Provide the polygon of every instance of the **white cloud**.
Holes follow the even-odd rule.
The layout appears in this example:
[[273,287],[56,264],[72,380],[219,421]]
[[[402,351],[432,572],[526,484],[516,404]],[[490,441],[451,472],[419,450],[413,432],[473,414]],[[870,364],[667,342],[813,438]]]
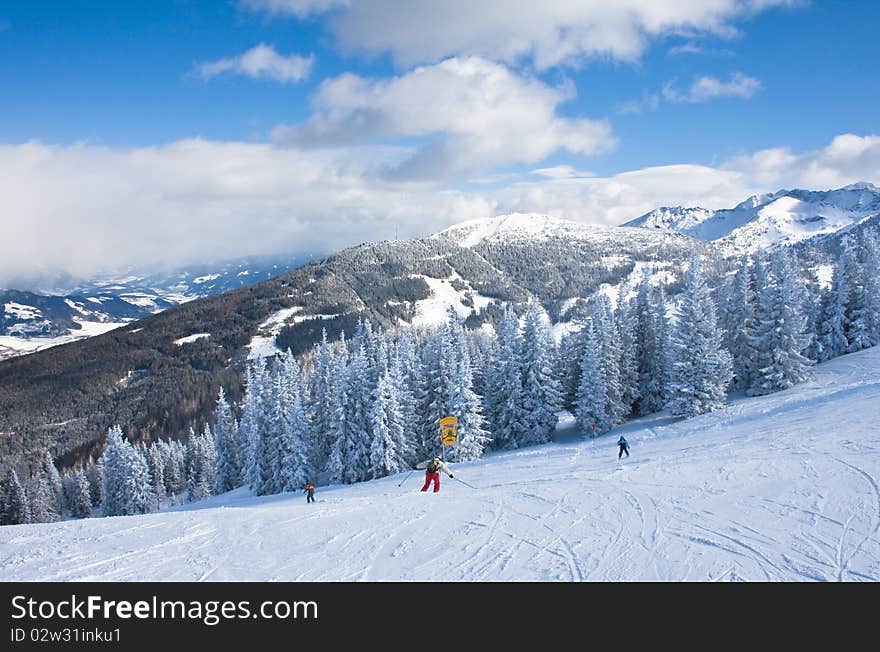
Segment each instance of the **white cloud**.
[[327,251],[399,233],[404,238],[441,228],[451,220],[468,219],[491,213],[492,207],[481,198],[414,185],[384,183],[369,172],[375,159],[389,156],[380,150],[362,152],[354,148],[338,152],[274,148],[270,145],[186,140],[163,146],[120,151],[83,144],[67,147],[30,143],[0,147],[0,193],[5,199],[0,221],[0,288],[6,279],[63,271],[78,275],[131,265],[158,267],[261,253]]
[[434,62],[453,56],[477,56],[509,63],[528,60],[541,70],[562,63],[576,63],[585,57],[602,57],[630,61],[638,59],[652,40],[671,34],[732,36],[737,33],[735,26],[738,20],[773,6],[794,4],[793,0],[564,0],[528,2],[521,0],[474,1],[470,0],[359,0],[353,3],[330,0],[243,0],[245,6],[273,13],[304,17],[335,8],[331,23],[340,43],[346,50],[373,53],[391,53],[398,65],[405,68],[416,64]]
[[566,179],[578,177],[592,177],[596,175],[592,172],[579,170],[569,165],[554,166],[536,169],[531,171],[531,174],[553,179]]
[[645,93],[641,100],[634,100],[619,102],[616,106],[617,113],[622,114],[638,114],[643,112],[656,110],[659,106],[660,102],[660,94],[656,93]]
[[666,56],[671,57],[683,55],[723,56],[733,56],[734,52],[728,49],[707,48],[694,42],[686,42],[686,43],[671,47],[667,52]]
[[32,276],[39,272],[85,274],[128,265],[172,265],[259,253],[330,251],[361,242],[428,234],[458,221],[517,210],[543,212],[584,222],[619,224],[660,205],[701,205],[710,208],[730,207],[750,195],[786,187],[831,188],[862,180],[880,184],[880,136],[843,134],[819,150],[797,153],[785,148],[767,149],[730,160],[717,167],[686,164],[647,168],[605,177],[590,177],[566,165],[543,167],[524,181],[514,181],[477,192],[436,184],[390,181],[376,176],[376,171],[401,156],[395,148],[372,147],[328,149],[278,148],[270,145],[189,140],[151,148],[115,150],[83,144],[65,147],[32,143],[0,146],[0,194],[5,200],[0,219],[0,286],[13,277]]
[[616,112],[623,115],[628,114],[638,114],[648,111],[653,111],[659,108],[662,100],[675,104],[688,103],[703,103],[715,99],[727,97],[733,97],[743,99],[749,99],[762,88],[759,79],[736,72],[730,75],[727,82],[714,77],[704,76],[695,79],[688,90],[684,93],[675,88],[675,80],[667,82],[659,93],[644,93],[641,99],[619,102],[616,106]]
[[350,5],[349,0],[240,0],[240,4],[249,9],[261,11],[274,15],[288,15],[303,18],[341,7]]
[[308,77],[314,64],[314,55],[306,57],[294,54],[285,56],[278,53],[272,46],[261,43],[240,55],[211,62],[202,63],[197,66],[198,74],[204,78],[210,78],[227,73],[232,73],[246,76],[255,79],[270,79],[284,83],[293,83],[301,81]]
[[682,93],[674,87],[674,82],[668,82],[663,88],[663,97],[668,101],[675,103],[698,103],[705,102],[718,98],[731,97],[743,99],[749,99],[762,88],[760,81],[756,78],[748,76],[740,72],[735,72],[725,81],[709,76],[697,77],[686,92]]
[[651,167],[622,173],[609,177],[579,178],[560,178],[511,184],[493,195],[498,211],[546,212],[561,217],[587,222],[620,224],[661,205],[701,206],[714,209],[734,206],[751,195],[789,188],[830,189],[860,181],[868,181],[880,186],[880,136],[844,134],[836,137],[827,147],[798,154],[787,148],[773,148],[734,158],[717,167],[688,164]]
[[693,42],[689,42],[683,44],[671,47],[667,52],[667,56],[676,56],[686,54],[705,54],[705,49]]
[[756,184],[773,189],[785,187],[833,188],[859,181],[868,181],[880,185],[880,135],[860,136],[852,134],[843,134],[834,138],[826,148],[795,155],[789,148],[776,148],[763,150],[750,155],[737,157],[726,163],[722,168],[747,174]]
[[337,146],[386,138],[420,139],[413,155],[395,165],[390,174],[403,178],[434,178],[520,163],[535,163],[560,150],[585,155],[606,151],[615,145],[610,126],[604,121],[560,117],[555,109],[574,95],[573,86],[551,87],[538,80],[517,75],[502,65],[471,56],[465,59],[452,58],[435,65],[420,67],[400,76],[388,79],[368,79],[349,74],[325,81],[313,99],[314,115],[303,124],[275,129],[274,136],[277,142],[300,146]]

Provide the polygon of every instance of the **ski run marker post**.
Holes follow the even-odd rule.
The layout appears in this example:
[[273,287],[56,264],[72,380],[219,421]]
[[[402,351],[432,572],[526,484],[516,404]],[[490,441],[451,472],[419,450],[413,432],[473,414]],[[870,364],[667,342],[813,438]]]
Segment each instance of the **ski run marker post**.
[[443,445],[448,446],[454,445],[457,440],[457,433],[458,419],[452,416],[448,416],[441,419],[439,423],[440,431],[440,439]]

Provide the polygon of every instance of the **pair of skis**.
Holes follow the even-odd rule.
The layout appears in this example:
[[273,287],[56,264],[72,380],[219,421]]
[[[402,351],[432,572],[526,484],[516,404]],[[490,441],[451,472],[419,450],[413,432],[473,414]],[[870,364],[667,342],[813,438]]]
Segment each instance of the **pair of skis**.
[[[454,476],[450,478],[457,481],[472,489],[478,489],[470,484]],[[412,474],[416,469],[411,469],[409,473],[405,477],[397,486],[401,487]]]

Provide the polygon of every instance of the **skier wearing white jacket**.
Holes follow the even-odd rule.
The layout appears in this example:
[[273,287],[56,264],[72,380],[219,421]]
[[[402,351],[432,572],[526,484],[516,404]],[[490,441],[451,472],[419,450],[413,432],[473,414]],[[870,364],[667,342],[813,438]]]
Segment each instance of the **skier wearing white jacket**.
[[420,491],[426,492],[432,480],[434,484],[434,492],[438,492],[440,488],[440,480],[439,471],[446,473],[450,478],[454,477],[447,465],[438,457],[421,462],[414,467],[417,469],[426,469],[425,483]]

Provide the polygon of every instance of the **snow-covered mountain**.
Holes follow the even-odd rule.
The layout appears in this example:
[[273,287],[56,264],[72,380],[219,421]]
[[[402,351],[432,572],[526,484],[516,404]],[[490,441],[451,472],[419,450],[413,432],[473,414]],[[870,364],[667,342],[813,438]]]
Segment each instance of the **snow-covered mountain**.
[[666,207],[656,209],[622,226],[637,227],[676,231],[706,241],[716,242],[729,251],[749,251],[799,243],[815,237],[836,233],[880,213],[880,189],[869,183],[862,182],[829,191],[793,190],[780,190],[774,193],[752,196],[733,208],[713,211],[704,208]]
[[[302,493],[255,497],[243,488],[190,505],[146,515],[0,527],[0,577],[15,581],[436,581],[727,581],[880,581],[880,423],[876,418],[876,396],[880,378],[880,346],[818,365],[815,380],[762,398],[737,399],[721,411],[682,421],[659,415],[632,422],[600,438],[582,439],[576,431],[562,428],[555,443],[487,456],[477,461],[452,465],[456,479],[443,478],[440,493],[419,493],[420,478],[400,475],[356,484],[317,487],[317,503],[307,504]],[[615,441],[623,431],[631,445],[632,456],[618,463]]]
[[251,258],[210,265],[192,266],[167,272],[146,274],[131,270],[108,276],[79,282],[66,279],[27,285],[29,289],[0,289],[0,360],[100,334],[182,303],[252,285],[285,272],[306,262],[304,257],[283,256]]

